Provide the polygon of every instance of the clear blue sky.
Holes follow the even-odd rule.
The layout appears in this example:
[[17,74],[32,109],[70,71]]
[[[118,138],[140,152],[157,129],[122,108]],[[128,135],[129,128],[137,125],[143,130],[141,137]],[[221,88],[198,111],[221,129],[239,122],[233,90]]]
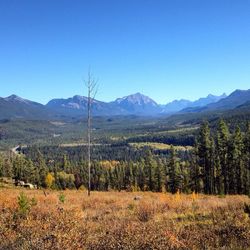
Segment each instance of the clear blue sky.
[[86,73],[90,64],[94,74],[98,77],[100,85],[97,99],[107,101],[133,93],[140,92],[151,97],[159,103],[166,103],[175,99],[185,98],[193,100],[209,93],[216,94],[229,93],[236,89],[250,89],[250,0],[244,0],[66,0],[0,0],[0,96],[4,97],[14,93],[23,97],[40,102],[45,103],[52,98],[59,97],[69,97],[77,94],[86,95],[86,90],[81,80]]

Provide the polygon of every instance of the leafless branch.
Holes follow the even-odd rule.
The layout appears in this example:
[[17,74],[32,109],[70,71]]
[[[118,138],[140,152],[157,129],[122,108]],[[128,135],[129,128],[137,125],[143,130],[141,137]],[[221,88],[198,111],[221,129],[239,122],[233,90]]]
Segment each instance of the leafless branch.
[[88,78],[85,80],[84,81],[86,88],[87,86],[88,94],[88,111],[87,109],[88,117],[88,158],[88,175],[89,179],[88,186],[88,196],[90,196],[91,186],[91,145],[91,112],[92,104],[98,91],[98,80],[95,78],[94,77],[89,68],[88,74]]

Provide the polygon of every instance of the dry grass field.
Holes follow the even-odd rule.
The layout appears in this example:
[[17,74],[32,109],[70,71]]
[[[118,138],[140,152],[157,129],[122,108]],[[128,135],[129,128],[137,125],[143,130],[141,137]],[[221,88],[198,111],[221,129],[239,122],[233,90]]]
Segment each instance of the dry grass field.
[[[171,149],[171,145],[163,143],[146,142],[141,142],[137,143],[130,143],[128,144],[136,148],[150,147],[150,148],[162,150],[169,150]],[[179,151],[183,151],[190,150],[194,147],[191,146],[174,146],[175,150]]]
[[[0,249],[91,249],[95,250],[102,249],[250,249],[250,228],[249,207],[245,204],[250,204],[250,199],[246,196],[235,196],[217,197],[213,196],[176,194],[176,195],[152,193],[104,192],[93,192],[89,198],[85,191],[46,191],[46,196],[43,190],[26,190],[1,188],[0,193]],[[23,190],[24,194],[20,199],[20,194]]]

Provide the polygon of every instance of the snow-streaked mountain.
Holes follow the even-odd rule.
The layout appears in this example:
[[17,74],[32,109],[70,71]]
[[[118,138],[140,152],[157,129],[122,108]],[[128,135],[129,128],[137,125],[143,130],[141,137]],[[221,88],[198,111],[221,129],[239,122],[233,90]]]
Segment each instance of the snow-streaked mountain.
[[[161,109],[159,105],[155,101],[150,98],[139,93],[137,93],[132,95],[126,96],[122,98],[119,98],[112,102],[102,102],[97,100],[93,100],[92,107],[92,111],[94,115],[127,115],[131,114],[142,115],[149,115],[156,114],[160,113]],[[66,99],[53,99],[48,102],[46,106],[60,113],[74,114],[74,115],[86,113],[87,109],[87,104],[88,100],[87,97],[76,95],[74,97]]]
[[115,101],[110,103],[118,107],[125,112],[130,114],[145,115],[153,115],[157,114],[161,112],[161,107],[153,100],[151,98],[140,93],[136,93],[125,97],[116,99]]
[[[132,115],[148,116],[173,114],[181,111],[182,113],[191,112],[198,112],[214,110],[226,110],[233,109],[250,101],[250,90],[237,90],[228,96],[224,94],[220,96],[209,95],[205,98],[201,98],[193,102],[188,100],[180,99],[182,100],[176,100],[166,105],[159,105],[149,97],[139,93],[119,98],[111,102],[104,102],[96,100],[93,100],[92,105],[92,115],[97,116]],[[45,105],[25,99],[15,95],[4,98],[0,98],[0,119],[18,118],[31,119],[51,119],[73,117],[82,117],[87,115],[87,104],[88,100],[87,97],[76,95],[72,97],[64,99],[63,98],[53,99]]]
[[124,98],[119,98],[115,100],[115,103],[121,104],[126,103],[142,106],[148,105],[157,107],[159,105],[153,100],[149,97],[142,94],[138,92],[138,93],[123,97]]
[[[83,96],[75,95],[75,96],[65,99],[53,99],[46,104],[47,107],[51,109],[60,114],[65,115],[77,116],[78,115],[86,115],[87,112],[88,98]],[[93,115],[103,116],[112,115],[118,115],[123,112],[119,109],[120,108],[112,104],[96,100],[93,100],[91,106]]]
[[[153,99],[140,93],[134,94],[119,98],[112,102],[102,102],[94,99],[92,106],[94,115],[127,115],[131,114],[147,116],[163,114],[170,114],[175,113],[186,108],[195,107],[202,107],[208,104],[213,103],[225,97],[225,93],[221,96],[208,95],[206,98],[201,98],[193,102],[183,99],[174,101],[166,105],[160,105],[156,103]],[[49,102],[46,106],[60,113],[67,114],[75,114],[73,115],[82,114],[87,111],[87,97],[76,95],[74,97],[66,99],[54,99]]]
[[13,94],[14,95],[11,95],[7,97],[4,98],[4,100],[6,100],[8,102],[17,102],[25,104],[33,104],[31,103],[35,104],[35,102],[30,101],[26,99],[24,99],[18,96]]

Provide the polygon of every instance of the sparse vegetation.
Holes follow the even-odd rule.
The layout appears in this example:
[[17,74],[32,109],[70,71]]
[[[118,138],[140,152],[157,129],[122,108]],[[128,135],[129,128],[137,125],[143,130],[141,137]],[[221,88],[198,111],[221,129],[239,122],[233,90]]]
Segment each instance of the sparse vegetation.
[[65,194],[64,193],[60,193],[59,196],[59,201],[62,203],[66,202],[65,201]]
[[15,214],[15,216],[17,216],[21,218],[27,218],[28,214],[33,206],[37,205],[37,202],[35,198],[33,197],[32,199],[28,198],[26,194],[23,192],[21,192],[17,198],[18,202],[17,200],[18,207],[17,210]]
[[[248,249],[250,245],[250,220],[246,204],[249,204],[250,200],[247,196],[227,196],[223,198],[211,196],[193,194],[187,195],[181,193],[173,195],[166,193],[156,193],[146,192],[142,193],[124,192],[93,192],[92,197],[87,197],[87,191],[64,191],[67,201],[62,204],[63,208],[57,204],[61,193],[56,191],[50,191],[46,197],[42,190],[26,191],[21,194],[19,189],[0,189],[0,249],[52,249],[99,249]],[[13,216],[18,208],[17,197],[21,197],[24,208],[29,208],[25,220],[14,220]],[[32,196],[38,204],[30,209],[27,202]],[[138,196],[141,199],[133,199]]]

